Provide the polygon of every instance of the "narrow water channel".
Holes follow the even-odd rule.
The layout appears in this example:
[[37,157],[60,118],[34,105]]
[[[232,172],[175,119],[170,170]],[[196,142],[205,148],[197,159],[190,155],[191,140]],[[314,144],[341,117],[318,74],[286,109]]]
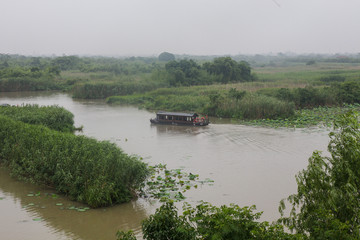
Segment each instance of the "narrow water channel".
[[[308,159],[314,150],[325,151],[329,140],[327,131],[319,129],[276,129],[238,125],[219,119],[211,119],[212,124],[204,127],[169,126],[151,125],[149,120],[155,113],[129,106],[109,106],[102,101],[86,100],[74,100],[69,95],[61,93],[1,93],[0,102],[15,105],[28,104],[51,105],[55,104],[66,108],[75,115],[75,125],[85,127],[82,134],[101,140],[108,140],[115,143],[129,154],[139,155],[147,162],[151,164],[164,163],[170,168],[181,168],[188,172],[200,174],[201,179],[209,178],[215,181],[212,185],[204,185],[187,193],[187,201],[195,205],[200,199],[216,205],[233,203],[243,206],[256,205],[258,211],[264,211],[262,220],[272,221],[280,217],[277,211],[279,201],[296,191],[295,174],[306,167]],[[92,209],[82,212],[74,210],[82,207],[81,204],[75,203],[54,194],[53,189],[43,189],[33,185],[17,181],[10,177],[6,169],[0,169],[0,239],[115,239],[116,230],[134,229],[140,236],[140,224],[143,219],[154,211],[159,204],[140,199],[130,203],[103,209]]]

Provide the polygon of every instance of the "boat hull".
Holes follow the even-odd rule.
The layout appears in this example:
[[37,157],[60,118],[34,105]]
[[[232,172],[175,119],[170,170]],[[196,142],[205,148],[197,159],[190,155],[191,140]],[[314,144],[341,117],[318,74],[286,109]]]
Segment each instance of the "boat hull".
[[197,122],[190,122],[178,121],[166,120],[150,119],[150,121],[152,124],[169,125],[174,125],[191,126],[206,126],[210,123],[208,122],[203,121]]

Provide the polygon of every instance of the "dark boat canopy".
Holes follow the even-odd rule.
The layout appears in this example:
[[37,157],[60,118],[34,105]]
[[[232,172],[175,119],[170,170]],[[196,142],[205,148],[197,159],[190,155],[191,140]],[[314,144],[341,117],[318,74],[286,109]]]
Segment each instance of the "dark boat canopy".
[[176,116],[191,117],[198,117],[198,114],[196,113],[188,113],[172,112],[168,112],[161,111],[157,112],[157,115],[161,115]]

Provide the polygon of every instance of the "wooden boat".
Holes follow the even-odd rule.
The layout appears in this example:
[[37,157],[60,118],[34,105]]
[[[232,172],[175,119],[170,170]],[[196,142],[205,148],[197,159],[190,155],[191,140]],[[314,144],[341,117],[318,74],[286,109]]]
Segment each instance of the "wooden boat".
[[206,117],[201,117],[196,113],[188,113],[172,112],[168,112],[160,111],[156,113],[156,118],[150,119],[150,122],[154,124],[161,124],[182,125],[186,125],[201,126],[205,126],[209,124],[209,119],[206,115]]

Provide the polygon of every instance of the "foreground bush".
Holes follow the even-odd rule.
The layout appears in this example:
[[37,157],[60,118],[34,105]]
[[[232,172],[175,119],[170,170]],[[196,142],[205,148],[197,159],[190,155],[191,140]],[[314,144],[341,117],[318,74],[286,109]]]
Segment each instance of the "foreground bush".
[[[172,202],[167,202],[158,209],[155,213],[144,220],[142,224],[143,236],[145,240],[166,240],[170,239],[179,240],[214,239],[218,240],[247,239],[275,240],[296,239],[302,239],[303,236],[286,233],[281,225],[275,224],[270,225],[268,222],[258,222],[262,213],[254,213],[254,207],[247,207],[241,208],[235,205],[217,207],[213,206],[208,203],[201,203],[194,208],[190,206],[185,206],[183,215],[179,216],[178,211]],[[134,235],[129,232],[118,232],[117,236],[119,240],[125,240],[136,239]]]
[[32,105],[28,104],[26,105],[18,106],[14,106],[0,107],[0,115],[4,115],[16,120],[31,124],[42,125],[54,130],[65,132],[73,132],[75,129],[74,125],[73,114],[62,107],[56,106],[44,106]]
[[114,144],[104,141],[100,142],[96,140],[82,136],[76,136],[70,133],[63,133],[41,126],[32,125],[10,119],[10,118],[0,115],[0,164],[4,165],[10,168],[12,175],[24,180],[53,187],[59,192],[64,194],[77,201],[85,203],[92,207],[100,207],[129,201],[133,196],[134,192],[144,181],[148,173],[147,165],[133,157],[131,157],[124,153]]
[[[327,149],[331,155],[330,157],[321,156],[321,152],[315,151],[309,161],[308,167],[299,173],[296,178],[298,186],[298,190],[296,194],[289,196],[287,200],[292,206],[289,216],[281,219],[282,222],[291,229],[299,233],[304,233],[309,235],[311,239],[360,239],[360,165],[360,132],[359,113],[354,112],[350,112],[338,118],[335,122],[335,131],[329,134],[331,139]],[[285,202],[281,201],[280,210],[285,210]]]

